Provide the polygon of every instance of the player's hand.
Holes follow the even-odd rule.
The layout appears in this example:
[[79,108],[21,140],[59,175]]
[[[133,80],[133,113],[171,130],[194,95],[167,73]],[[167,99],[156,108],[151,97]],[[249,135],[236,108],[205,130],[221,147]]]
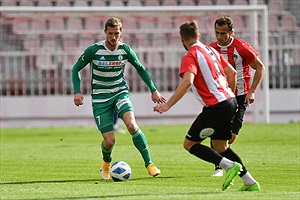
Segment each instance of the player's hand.
[[75,105],[78,106],[83,105],[84,101],[84,98],[82,94],[80,93],[78,93],[74,95],[74,100],[73,100]]
[[165,103],[166,101],[166,99],[157,91],[156,91],[152,93],[151,97],[153,102],[156,103]]
[[167,103],[162,103],[164,104],[159,104],[154,107],[153,106],[154,111],[159,113],[162,114],[162,113],[167,111],[171,108],[170,107]]
[[245,104],[246,102],[248,106],[253,103],[255,98],[255,94],[254,93],[249,91],[245,98]]

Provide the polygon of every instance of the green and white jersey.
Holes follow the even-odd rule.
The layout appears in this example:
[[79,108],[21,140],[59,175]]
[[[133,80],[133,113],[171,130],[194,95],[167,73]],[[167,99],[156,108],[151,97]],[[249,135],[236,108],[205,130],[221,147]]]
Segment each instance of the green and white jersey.
[[74,94],[81,93],[80,84],[80,71],[88,64],[90,64],[91,82],[91,94],[93,102],[105,102],[109,100],[115,96],[121,93],[128,93],[128,87],[126,81],[124,77],[124,72],[125,66],[127,62],[131,63],[135,68],[142,79],[146,83],[152,93],[157,90],[153,83],[145,67],[141,64],[134,51],[126,44],[119,42],[118,47],[112,51],[107,48],[104,41],[101,41],[86,48],[84,52],[79,58],[72,70],[72,78],[74,90]]

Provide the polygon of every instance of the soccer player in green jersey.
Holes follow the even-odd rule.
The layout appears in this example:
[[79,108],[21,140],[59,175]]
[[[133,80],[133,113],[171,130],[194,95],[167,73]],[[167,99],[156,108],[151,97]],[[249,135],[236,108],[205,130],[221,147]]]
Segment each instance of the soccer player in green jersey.
[[131,63],[142,79],[147,85],[151,92],[151,98],[154,103],[164,103],[166,100],[157,90],[144,66],[140,62],[135,53],[128,45],[120,42],[122,31],[122,23],[120,19],[116,18],[106,20],[104,32],[107,40],[101,41],[86,48],[84,52],[79,58],[72,70],[72,78],[74,90],[74,102],[76,106],[82,105],[84,99],[80,89],[80,71],[88,64],[90,64],[91,78],[91,91],[93,115],[98,129],[101,132],[104,139],[101,144],[103,159],[100,170],[101,177],[105,180],[109,180],[110,176],[110,164],[112,160],[111,153],[115,143],[114,122],[114,112],[118,112],[118,117],[122,119],[132,137],[133,143],[140,153],[144,161],[149,174],[154,177],[160,174],[160,170],[156,167],[150,157],[150,153],[145,135],[137,125],[134,114],[133,106],[129,98],[129,90],[124,77],[124,69],[127,62]]

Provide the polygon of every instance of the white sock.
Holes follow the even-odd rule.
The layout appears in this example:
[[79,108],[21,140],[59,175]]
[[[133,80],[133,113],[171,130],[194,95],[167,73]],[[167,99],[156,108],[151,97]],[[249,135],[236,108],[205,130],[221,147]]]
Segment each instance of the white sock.
[[223,157],[219,164],[220,167],[225,169],[226,170],[232,168],[234,166],[234,162],[224,157]]
[[248,171],[246,174],[241,177],[245,185],[250,186],[256,183],[256,181],[251,175]]

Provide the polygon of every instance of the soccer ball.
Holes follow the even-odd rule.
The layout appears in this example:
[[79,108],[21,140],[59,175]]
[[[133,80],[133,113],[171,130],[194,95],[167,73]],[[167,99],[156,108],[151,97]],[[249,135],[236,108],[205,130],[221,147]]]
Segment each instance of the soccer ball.
[[113,164],[110,168],[110,173],[113,180],[117,182],[118,181],[126,181],[130,178],[132,173],[131,174],[131,169],[129,165],[126,162],[122,161],[117,161],[113,163]]

